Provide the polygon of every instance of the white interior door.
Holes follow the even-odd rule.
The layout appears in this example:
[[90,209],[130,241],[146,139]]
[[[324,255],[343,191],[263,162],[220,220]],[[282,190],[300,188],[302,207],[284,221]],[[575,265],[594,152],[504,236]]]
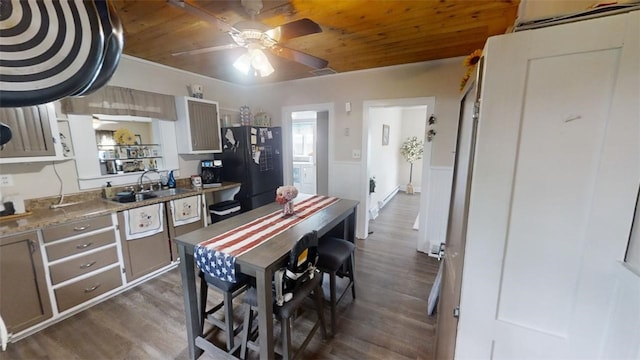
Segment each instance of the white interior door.
[[467,240],[462,285],[461,310],[456,347],[456,359],[527,359],[608,358],[605,341],[612,324],[609,317],[616,287],[613,274],[619,261],[623,259],[629,237],[640,173],[638,86],[639,13],[637,12],[490,38],[485,53],[485,72],[468,219]]
[[[458,319],[454,314],[459,304],[462,279],[463,260],[465,248],[471,174],[473,163],[477,124],[476,88],[475,83],[469,87],[461,101],[460,117],[456,142],[456,150],[446,238],[446,249],[444,255],[442,267],[442,278],[438,302],[435,359],[444,360],[454,358]],[[479,67],[484,63],[480,62]]]

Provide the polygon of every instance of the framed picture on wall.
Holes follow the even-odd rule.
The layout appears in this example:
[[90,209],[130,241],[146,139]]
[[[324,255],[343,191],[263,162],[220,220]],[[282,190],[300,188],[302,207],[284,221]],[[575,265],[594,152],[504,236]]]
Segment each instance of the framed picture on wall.
[[383,123],[382,138],[382,145],[388,145],[389,143],[389,133],[390,129],[389,125],[384,125]]

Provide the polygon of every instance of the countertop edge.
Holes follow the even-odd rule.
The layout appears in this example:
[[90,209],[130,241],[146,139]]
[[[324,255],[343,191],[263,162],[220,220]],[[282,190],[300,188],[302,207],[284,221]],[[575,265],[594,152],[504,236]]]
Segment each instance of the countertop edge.
[[13,220],[0,220],[0,236],[10,236],[51,226],[63,224],[68,222],[86,219],[113,213],[130,209],[197,195],[206,194],[239,187],[241,183],[228,183],[218,187],[198,189],[189,188],[193,191],[157,198],[153,198],[141,201],[128,203],[118,203],[102,198],[97,198],[72,205],[55,209],[37,209],[33,210],[31,215]]

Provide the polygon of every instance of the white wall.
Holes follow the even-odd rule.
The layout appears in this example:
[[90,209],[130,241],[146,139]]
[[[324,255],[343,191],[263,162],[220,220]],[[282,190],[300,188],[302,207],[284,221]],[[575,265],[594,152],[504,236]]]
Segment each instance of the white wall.
[[[395,191],[399,184],[399,168],[400,164],[399,151],[402,133],[402,109],[397,107],[392,108],[372,108],[370,112],[369,145],[369,156],[372,160],[369,169],[369,177],[376,177],[376,191],[370,195],[370,208],[375,208],[390,194]],[[382,139],[383,125],[389,125],[389,145],[382,145]]]
[[[247,103],[254,111],[263,110],[271,113],[274,125],[282,124],[281,107],[317,103],[336,103],[333,133],[333,161],[340,161],[343,169],[349,169],[346,177],[351,181],[345,182],[350,188],[369,185],[360,183],[359,160],[351,157],[352,149],[362,149],[362,121],[363,101],[373,99],[408,98],[426,96],[435,96],[439,130],[434,146],[433,162],[437,165],[453,165],[452,153],[458,114],[459,96],[458,84],[465,70],[462,64],[463,58],[455,58],[312,78],[247,88],[141,60],[124,55],[109,85],[120,86],[172,95],[187,96],[189,84],[196,83],[204,86],[204,98],[219,101],[221,109],[236,109]],[[19,193],[27,199],[57,195],[60,185],[50,163],[2,165],[0,172],[13,175],[14,186],[2,189],[5,194]],[[78,192],[76,169],[73,160],[56,164],[63,181],[63,193]],[[196,173],[201,156],[180,155],[181,178]],[[354,188],[352,192],[340,190],[340,196],[355,194],[352,198],[356,199],[360,189]],[[344,105],[348,101],[352,103],[352,112],[346,113]],[[350,128],[346,136],[345,128]]]
[[[435,108],[438,119],[438,136],[434,142],[432,166],[452,166],[456,127],[457,127],[460,97],[459,84],[465,70],[462,64],[464,57],[447,59],[338,74],[303,79],[275,84],[256,86],[248,89],[251,108],[264,110],[270,113],[275,124],[282,124],[281,107],[318,103],[335,103],[335,124],[333,133],[335,161],[361,161],[351,157],[352,149],[362,149],[362,134],[363,102],[369,100],[410,98],[432,96],[436,98]],[[345,102],[351,102],[352,110],[348,114],[345,110]],[[348,136],[344,130],[348,128]]]

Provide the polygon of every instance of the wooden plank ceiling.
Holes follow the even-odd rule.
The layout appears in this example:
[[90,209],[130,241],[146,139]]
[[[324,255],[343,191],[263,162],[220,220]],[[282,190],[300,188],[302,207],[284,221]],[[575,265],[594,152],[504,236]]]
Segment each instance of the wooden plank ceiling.
[[[331,69],[337,73],[467,55],[476,49],[481,49],[489,36],[505,33],[514,24],[520,0],[484,1],[462,0],[414,0],[410,1],[378,0],[264,0],[264,7],[255,20],[272,27],[307,17],[321,25],[322,32],[293,39],[280,44],[327,60]],[[125,34],[125,54],[229,82],[241,84],[257,84],[284,81],[314,76],[311,68],[269,53],[268,57],[276,70],[273,74],[264,78],[239,73],[231,64],[247,49],[237,48],[199,54],[173,56],[174,53],[233,43],[231,37],[211,22],[161,0],[114,0],[114,4],[123,23]],[[238,0],[218,0],[214,1],[190,1],[195,5],[231,25],[250,18]]]

